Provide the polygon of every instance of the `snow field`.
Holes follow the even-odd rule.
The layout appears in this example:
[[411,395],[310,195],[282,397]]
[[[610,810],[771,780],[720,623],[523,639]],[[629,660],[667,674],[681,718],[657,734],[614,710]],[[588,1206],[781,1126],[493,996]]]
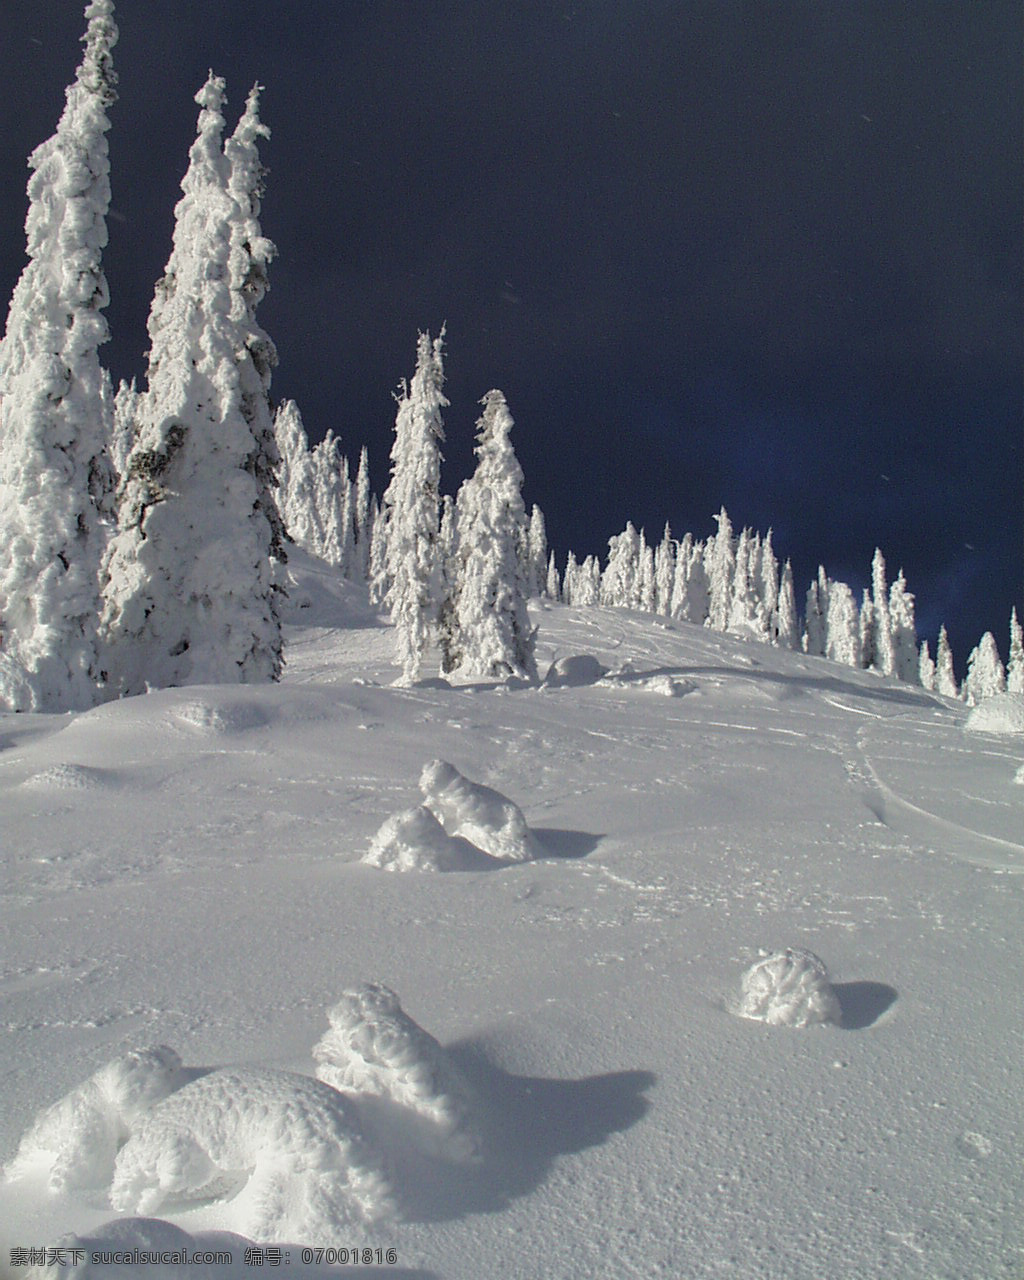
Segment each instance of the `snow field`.
[[[443,1040],[445,1058],[470,1085],[481,1159],[463,1165],[420,1146],[428,1123],[383,1094],[351,1099],[347,1113],[377,1150],[402,1216],[373,1226],[373,1243],[397,1246],[403,1266],[437,1278],[734,1275],[743,1280],[819,1280],[822,1275],[1013,1278],[1019,1269],[1022,1130],[1019,1087],[1023,879],[1016,874],[1021,789],[1010,784],[1024,757],[1018,738],[964,734],[965,707],[851,669],[617,611],[550,608],[541,613],[538,661],[589,651],[606,670],[634,669],[620,684],[515,689],[392,688],[383,628],[297,625],[282,686],[167,690],[72,717],[22,716],[0,720],[1,891],[14,928],[0,968],[0,1008],[8,1049],[0,1140],[9,1159],[41,1103],[60,1096],[130,1044],[173,1043],[192,1061],[308,1073],[310,1045],[325,1037],[323,1015],[362,974],[374,975]],[[457,876],[385,876],[358,861],[385,819],[411,804],[410,785],[428,758],[441,758],[518,802],[548,856]],[[827,958],[843,1021],[796,1034],[726,1012],[761,944],[776,939]],[[111,1210],[89,1193],[28,1195],[29,1176],[0,1186],[4,1245],[108,1233]],[[246,1200],[237,1183],[217,1200],[165,1199],[158,1213],[197,1239],[238,1226]],[[75,760],[117,776],[119,790],[22,787],[26,777]],[[175,710],[196,701],[212,708],[248,703],[265,712],[262,728],[188,723]],[[694,697],[662,699],[641,686],[660,675],[695,685]]]

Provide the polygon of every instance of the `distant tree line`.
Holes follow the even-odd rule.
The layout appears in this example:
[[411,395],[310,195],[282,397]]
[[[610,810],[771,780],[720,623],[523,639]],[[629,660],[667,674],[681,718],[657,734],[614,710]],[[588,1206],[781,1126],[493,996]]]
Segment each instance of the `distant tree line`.
[[1007,670],[989,632],[971,655],[959,688],[944,628],[934,658],[916,636],[913,599],[901,573],[889,587],[882,553],[875,554],[871,587],[858,606],[849,587],[819,571],[799,619],[790,564],[779,566],[769,533],[735,532],[723,508],[713,537],[674,539],[667,526],[656,548],[631,524],[610,540],[606,564],[570,553],[560,575],[538,506],[527,516],[522,497],[523,475],[511,442],[513,418],[501,390],[487,391],[477,424],[476,469],[453,498],[441,492],[444,333],[419,335],[414,374],[399,385],[389,484],[379,500],[371,491],[367,450],[362,448],[355,474],[332,432],[311,450],[297,404],[274,406],[269,392],[277,351],[255,317],[276,251],[259,226],[263,181],[258,84],[227,139],[224,82],[212,74],[195,98],[201,110],[175,217],[172,252],[152,297],[146,389],[122,383],[116,394],[99,358],[109,294],[101,262],[110,200],[107,109],[117,100],[112,50],[117,40],[113,0],[90,0],[84,53],[55,134],[30,156],[27,264],[13,293],[0,359],[0,708],[51,711],[79,709],[158,686],[278,680],[284,661],[281,615],[289,544],[297,544],[366,588],[392,618],[402,682],[416,681],[431,662],[451,678],[536,680],[535,632],[526,610],[529,597],[640,610],[863,668],[973,702],[1005,688],[1024,692],[1024,648],[1014,612]]

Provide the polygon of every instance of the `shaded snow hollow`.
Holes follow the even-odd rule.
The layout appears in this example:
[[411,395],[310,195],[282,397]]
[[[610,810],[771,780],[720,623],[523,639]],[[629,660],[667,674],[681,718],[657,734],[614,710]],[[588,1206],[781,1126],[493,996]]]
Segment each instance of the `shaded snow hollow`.
[[474,869],[497,863],[519,863],[541,856],[542,850],[518,805],[498,791],[465,778],[451,763],[435,759],[424,765],[419,781],[424,803],[388,818],[375,834],[363,862],[389,870],[425,870],[444,871]]

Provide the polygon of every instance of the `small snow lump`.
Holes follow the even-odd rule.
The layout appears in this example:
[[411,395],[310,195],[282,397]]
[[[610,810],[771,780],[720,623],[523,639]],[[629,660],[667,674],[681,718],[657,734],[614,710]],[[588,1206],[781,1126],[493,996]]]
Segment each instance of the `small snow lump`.
[[767,955],[749,968],[742,977],[740,998],[734,1009],[736,1015],[778,1026],[800,1028],[819,1023],[841,1023],[841,1009],[838,999],[829,981],[826,968],[822,960],[811,951],[795,948],[788,948]]
[[523,862],[538,856],[541,850],[518,805],[497,791],[466,778],[450,763],[435,759],[424,766],[419,780],[425,803],[449,836],[460,836],[491,857],[504,862]]

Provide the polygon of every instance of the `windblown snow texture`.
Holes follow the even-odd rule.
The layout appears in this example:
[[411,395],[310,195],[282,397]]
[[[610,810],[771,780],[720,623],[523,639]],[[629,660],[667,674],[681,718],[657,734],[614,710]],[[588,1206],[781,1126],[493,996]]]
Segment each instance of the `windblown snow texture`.
[[477,1159],[480,1150],[471,1089],[436,1039],[404,1012],[395,993],[381,984],[370,983],[345,993],[328,1014],[330,1028],[313,1049],[319,1079],[359,1100],[368,1095],[389,1101],[396,1108],[400,1134],[406,1131],[413,1141],[427,1151],[458,1162]]
[[743,976],[740,1000],[735,1010],[740,1016],[765,1022],[770,1025],[801,1028],[818,1023],[840,1023],[842,1008],[829,981],[825,964],[812,952],[796,948],[788,948],[770,954],[749,968]]

